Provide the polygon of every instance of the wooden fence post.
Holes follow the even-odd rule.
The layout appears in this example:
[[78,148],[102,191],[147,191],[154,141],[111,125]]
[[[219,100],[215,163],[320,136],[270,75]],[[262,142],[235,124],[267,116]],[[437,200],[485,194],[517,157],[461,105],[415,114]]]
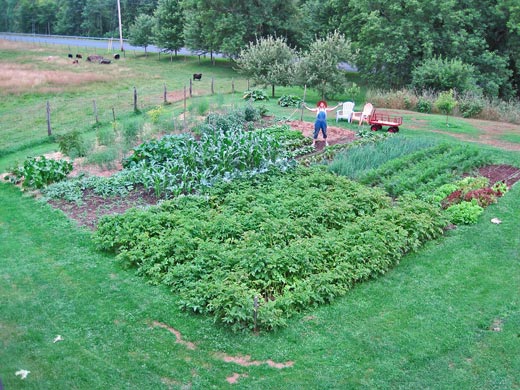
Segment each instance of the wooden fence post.
[[164,84],[164,104],[167,104],[167,91],[166,84]]
[[50,115],[50,104],[48,100],[47,101],[46,107],[47,119],[47,126],[48,136],[51,136],[52,134],[51,124]]
[[115,111],[114,107],[112,107],[113,119],[113,123],[114,133],[116,130],[116,118]]
[[186,128],[186,109],[187,105],[186,100],[186,86],[184,86],[184,96],[183,113],[183,125],[184,131]]
[[95,119],[95,123],[97,124],[99,122],[98,118],[98,114],[97,109],[96,102],[97,101],[93,100],[93,107]]
[[235,89],[234,80],[232,77],[232,94],[236,93],[235,92]]
[[135,85],[134,87],[134,97],[133,102],[134,108],[134,112],[137,112],[137,91]]
[[214,77],[212,77],[211,82],[211,93],[213,96],[214,92]]
[[192,80],[190,77],[189,88],[189,95],[191,99],[192,97]]

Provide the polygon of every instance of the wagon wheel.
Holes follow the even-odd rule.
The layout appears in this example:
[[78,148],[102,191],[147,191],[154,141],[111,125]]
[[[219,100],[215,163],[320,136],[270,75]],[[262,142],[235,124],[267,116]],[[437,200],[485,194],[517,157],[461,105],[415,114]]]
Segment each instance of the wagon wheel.
[[388,132],[393,133],[397,133],[399,130],[400,129],[396,126],[392,126],[388,128]]
[[371,130],[373,131],[377,131],[381,129],[382,127],[382,126],[378,124],[374,124],[372,125],[371,126]]

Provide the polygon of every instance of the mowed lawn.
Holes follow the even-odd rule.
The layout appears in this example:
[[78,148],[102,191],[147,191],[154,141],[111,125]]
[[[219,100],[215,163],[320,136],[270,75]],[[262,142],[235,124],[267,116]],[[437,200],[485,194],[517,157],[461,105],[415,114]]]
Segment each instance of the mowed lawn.
[[[415,389],[515,389],[520,384],[520,235],[520,186],[516,186],[497,204],[486,209],[478,224],[448,232],[442,239],[430,243],[418,253],[406,256],[400,265],[386,275],[357,286],[348,294],[331,305],[309,310],[291,321],[286,329],[270,333],[232,333],[213,324],[210,319],[182,312],[176,308],[177,300],[166,288],[147,285],[130,270],[121,269],[109,256],[97,252],[90,241],[90,233],[76,228],[59,212],[20,194],[16,188],[3,184],[0,188],[1,219],[0,300],[0,376],[5,389],[127,389],[189,388],[314,389],[400,388]],[[21,369],[30,371],[25,380],[14,374]],[[489,222],[495,216],[503,221],[498,225]],[[64,340],[53,342],[59,334]]]

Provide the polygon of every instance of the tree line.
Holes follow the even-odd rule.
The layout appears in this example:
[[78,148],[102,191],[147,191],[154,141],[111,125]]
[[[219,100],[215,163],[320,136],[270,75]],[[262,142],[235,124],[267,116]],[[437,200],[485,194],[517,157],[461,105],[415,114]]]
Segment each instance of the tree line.
[[[378,88],[399,88],[404,86],[438,89],[456,88],[490,97],[511,98],[520,96],[520,8],[517,0],[264,0],[120,0],[123,31],[123,35],[144,47],[152,43],[173,53],[183,47],[202,53],[221,53],[235,61],[251,43],[270,37],[283,38],[285,43],[294,50],[311,50],[317,41],[337,31],[349,41],[350,59],[364,81]],[[0,30],[27,33],[118,37],[117,0],[0,0],[3,15],[0,19]]]

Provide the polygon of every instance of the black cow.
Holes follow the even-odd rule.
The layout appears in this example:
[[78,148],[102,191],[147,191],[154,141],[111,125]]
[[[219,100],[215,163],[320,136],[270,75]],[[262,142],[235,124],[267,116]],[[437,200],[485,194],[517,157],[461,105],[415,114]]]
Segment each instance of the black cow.
[[111,61],[107,59],[103,59],[98,62],[101,64],[110,64],[111,62]]
[[74,56],[70,53],[67,55],[69,56],[67,57],[72,59],[73,57]]
[[114,60],[115,58],[116,60],[120,59],[120,54],[114,54],[113,58],[114,56]]
[[82,55],[80,54],[76,54],[76,58],[78,59],[82,59]]
[[193,74],[193,80],[198,80],[200,81],[202,77],[202,73],[198,73],[200,74]]

